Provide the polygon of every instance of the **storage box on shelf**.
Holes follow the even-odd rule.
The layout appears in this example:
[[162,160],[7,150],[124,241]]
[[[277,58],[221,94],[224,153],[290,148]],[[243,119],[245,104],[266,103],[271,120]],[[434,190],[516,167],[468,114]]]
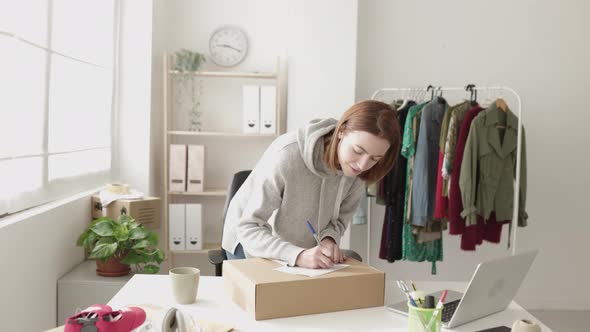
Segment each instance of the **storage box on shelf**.
[[[164,119],[163,123],[164,171],[164,244],[170,268],[175,265],[175,254],[206,254],[208,249],[219,249],[223,222],[222,213],[226,189],[233,174],[240,170],[253,168],[255,163],[272,140],[282,133],[280,107],[285,89],[281,86],[280,59],[277,59],[275,72],[196,71],[192,72],[181,72],[170,69],[169,57],[165,54],[163,68],[164,72],[163,97]],[[178,96],[175,81],[179,76],[184,80],[199,80],[199,85],[205,93],[198,90],[203,118],[201,131],[189,131],[181,111],[175,108]],[[246,107],[258,108],[258,116],[254,115],[254,120],[259,129],[254,132],[246,129]],[[246,85],[250,88],[250,95],[244,95]],[[200,151],[200,155],[191,155],[191,151]],[[200,228],[194,224],[197,219],[201,222]],[[200,242],[196,240],[196,234],[200,234]],[[196,92],[191,88],[191,94]],[[177,219],[172,223],[172,217]]]
[[92,219],[96,219],[105,216],[117,220],[122,214],[126,214],[132,217],[138,222],[142,224],[147,228],[152,229],[159,229],[161,226],[161,199],[156,197],[145,197],[142,199],[119,199],[113,202],[103,209],[99,195],[93,195],[91,199],[92,209]]

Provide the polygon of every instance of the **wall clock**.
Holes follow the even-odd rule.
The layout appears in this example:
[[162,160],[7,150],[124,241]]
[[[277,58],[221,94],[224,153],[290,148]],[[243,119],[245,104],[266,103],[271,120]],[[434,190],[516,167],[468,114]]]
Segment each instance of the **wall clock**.
[[232,67],[242,62],[246,57],[248,50],[248,40],[246,34],[240,27],[234,26],[222,26],[214,31],[211,35],[209,41],[209,49],[210,59],[219,66],[228,67]]

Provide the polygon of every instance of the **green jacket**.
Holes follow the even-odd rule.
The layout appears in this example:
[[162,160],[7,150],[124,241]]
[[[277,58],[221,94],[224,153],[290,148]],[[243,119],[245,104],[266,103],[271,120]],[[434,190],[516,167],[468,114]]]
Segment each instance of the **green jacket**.
[[[512,220],[516,163],[518,118],[509,110],[505,113],[493,104],[476,117],[471,125],[464,152],[459,183],[464,209],[461,214],[466,220],[466,225],[476,225],[476,216],[479,215],[486,219],[490,218],[490,213],[495,211],[497,221],[505,221]],[[525,211],[527,182],[526,165],[526,149],[524,128],[522,128],[522,141],[518,225],[522,227],[527,225],[528,216]],[[505,129],[496,128],[496,125],[506,125]]]

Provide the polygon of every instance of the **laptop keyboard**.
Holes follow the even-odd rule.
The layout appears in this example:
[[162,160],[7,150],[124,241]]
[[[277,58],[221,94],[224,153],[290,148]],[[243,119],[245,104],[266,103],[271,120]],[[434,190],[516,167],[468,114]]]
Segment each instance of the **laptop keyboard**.
[[441,320],[446,323],[450,321],[458,306],[460,302],[460,298],[459,300],[451,301],[453,302],[444,303],[444,306],[442,312]]

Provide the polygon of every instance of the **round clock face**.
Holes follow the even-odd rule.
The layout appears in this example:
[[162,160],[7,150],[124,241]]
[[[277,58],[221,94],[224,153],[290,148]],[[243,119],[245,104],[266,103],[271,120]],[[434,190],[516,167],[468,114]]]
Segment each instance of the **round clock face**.
[[235,26],[224,26],[214,31],[211,36],[209,42],[209,49],[210,57],[214,63],[221,66],[228,67],[234,66],[243,61],[247,54],[248,48],[248,42],[247,37],[243,30]]

